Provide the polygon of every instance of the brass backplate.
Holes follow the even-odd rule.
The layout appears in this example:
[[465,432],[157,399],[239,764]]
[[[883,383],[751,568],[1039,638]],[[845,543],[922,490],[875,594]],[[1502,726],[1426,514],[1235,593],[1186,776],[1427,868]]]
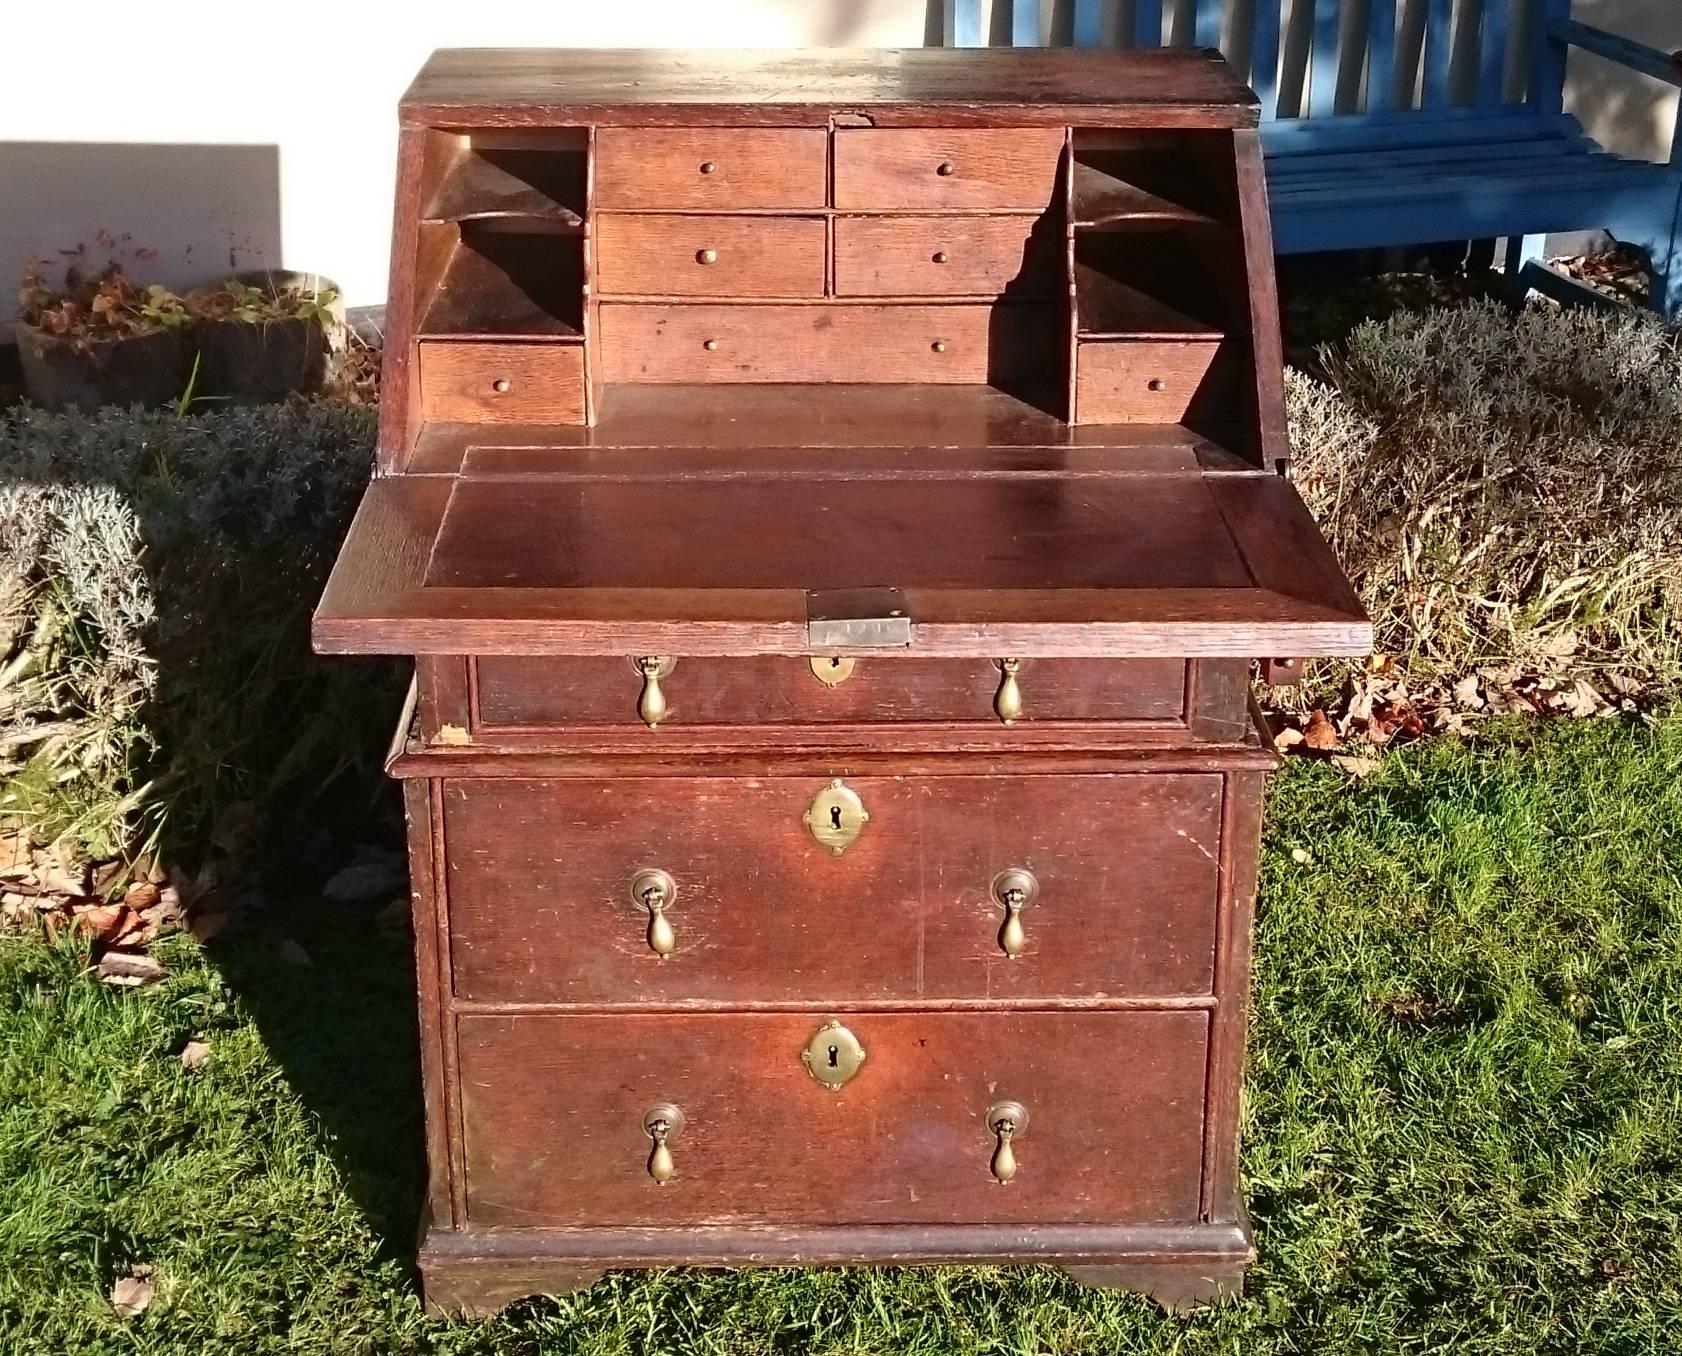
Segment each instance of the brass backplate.
[[815,796],[803,818],[810,832],[817,841],[838,855],[855,841],[870,817],[857,793],[836,778]]
[[801,1054],[801,1060],[815,1079],[833,1091],[837,1091],[857,1074],[867,1054],[856,1036],[839,1022],[831,1020],[815,1031]]
[[851,677],[857,661],[851,656],[814,656],[809,661],[811,670],[815,677],[827,687],[837,687]]

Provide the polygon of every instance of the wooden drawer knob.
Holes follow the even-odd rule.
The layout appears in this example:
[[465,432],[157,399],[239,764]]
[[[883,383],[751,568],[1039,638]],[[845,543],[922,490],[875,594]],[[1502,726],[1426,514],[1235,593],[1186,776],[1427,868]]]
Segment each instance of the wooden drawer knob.
[[942,177],[949,177],[956,173],[956,167],[954,162],[948,160],[939,163],[936,167],[936,174]]
[[708,160],[700,163],[698,168],[700,173],[704,175],[712,175],[716,170],[716,162]]
[[947,350],[948,346],[946,340],[937,339],[931,343],[931,350],[938,354],[944,354]]
[[710,265],[717,262],[718,256],[717,250],[713,248],[702,248],[696,252],[696,261],[703,265]]
[[946,251],[942,250],[936,250],[931,257],[934,264],[941,265],[947,263],[949,257]]
[[498,377],[491,382],[491,390],[497,394],[505,394],[511,390],[512,384],[508,378],[504,377]]

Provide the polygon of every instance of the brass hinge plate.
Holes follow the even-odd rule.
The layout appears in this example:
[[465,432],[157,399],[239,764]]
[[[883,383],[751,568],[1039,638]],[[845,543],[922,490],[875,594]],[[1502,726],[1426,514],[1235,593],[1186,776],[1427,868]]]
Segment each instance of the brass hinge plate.
[[912,622],[899,589],[882,587],[864,589],[807,591],[808,647],[815,651],[855,652],[860,649],[908,648],[912,641]]

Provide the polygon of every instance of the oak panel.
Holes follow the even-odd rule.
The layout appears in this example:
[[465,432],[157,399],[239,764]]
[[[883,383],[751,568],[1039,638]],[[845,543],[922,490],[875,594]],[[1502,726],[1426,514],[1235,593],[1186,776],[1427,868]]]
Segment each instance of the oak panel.
[[1016,217],[978,218],[943,216],[841,217],[835,223],[836,290],[838,295],[905,295],[912,296],[1047,292],[1056,284],[1062,241],[1046,219]]
[[604,126],[597,130],[594,175],[594,204],[598,209],[711,210],[823,208],[827,198],[826,133],[819,128],[645,128]]
[[541,422],[578,423],[584,419],[583,353],[577,345],[536,342],[525,343],[433,342],[419,345],[420,402],[423,419],[448,422],[471,421],[496,424]]
[[1047,209],[1052,205],[1064,135],[1060,128],[957,129],[953,128],[859,129],[838,128],[834,135],[834,198],[837,209],[877,211]]
[[770,297],[815,298],[824,295],[826,225],[821,218],[741,217],[707,215],[603,213],[595,221],[595,279],[598,294],[638,294],[707,297]]

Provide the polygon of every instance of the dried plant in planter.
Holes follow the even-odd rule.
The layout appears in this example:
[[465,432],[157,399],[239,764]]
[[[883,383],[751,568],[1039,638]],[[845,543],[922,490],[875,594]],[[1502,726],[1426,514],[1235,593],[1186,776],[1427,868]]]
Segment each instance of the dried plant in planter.
[[339,289],[319,276],[270,270],[237,274],[190,293],[189,302],[198,319],[196,334],[202,358],[197,389],[204,397],[250,403],[276,401],[293,392],[314,392],[326,377],[330,344],[339,327]]
[[103,405],[159,405],[178,397],[186,380],[188,353],[184,338],[192,317],[184,301],[161,285],[139,285],[130,280],[116,261],[90,272],[77,263],[66,268],[61,285],[49,279],[44,260],[29,263],[20,288],[16,332],[26,389],[32,401],[47,408],[95,409]]
[[1330,385],[1292,373],[1288,392],[1300,487],[1374,616],[1378,644],[1412,688],[1467,693],[1472,710],[1496,705],[1488,690],[1524,673],[1555,681],[1560,692],[1584,679],[1616,705],[1621,694],[1682,684],[1682,352],[1676,336],[1642,313],[1609,314],[1534,304],[1519,311],[1489,302],[1393,317],[1358,327],[1342,346],[1321,351]]

